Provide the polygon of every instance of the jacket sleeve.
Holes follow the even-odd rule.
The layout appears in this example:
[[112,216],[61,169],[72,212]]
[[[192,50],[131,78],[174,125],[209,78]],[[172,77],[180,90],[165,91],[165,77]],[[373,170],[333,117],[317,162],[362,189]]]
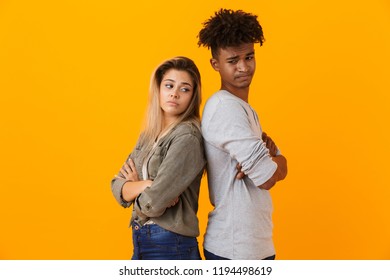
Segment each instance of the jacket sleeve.
[[173,139],[161,164],[158,170],[157,175],[151,186],[146,188],[136,199],[136,203],[134,203],[134,208],[138,216],[142,218],[151,217],[158,217],[162,215],[173,200],[179,196],[190,185],[200,172],[202,172],[205,165],[205,161],[202,140],[198,139],[195,135],[190,133],[177,136]]
[[111,189],[115,199],[122,207],[127,208],[131,206],[132,202],[128,202],[122,199],[122,188],[123,186],[126,182],[126,180],[122,178],[113,178],[111,182]]
[[[133,202],[128,202],[122,199],[122,190],[123,186],[126,182],[126,179],[121,176],[120,172],[118,172],[117,177],[114,177],[111,181],[111,190],[116,200],[122,207],[126,208],[130,207]],[[130,158],[131,154],[130,156],[127,158]]]
[[222,150],[229,154],[235,160],[242,165],[242,171],[258,186],[266,182],[273,175],[276,170],[277,166],[270,156],[269,151],[260,136],[255,134],[250,126],[248,117],[248,113],[242,105],[233,100],[220,101],[210,119],[206,124],[202,123],[202,131],[205,141],[217,148]]

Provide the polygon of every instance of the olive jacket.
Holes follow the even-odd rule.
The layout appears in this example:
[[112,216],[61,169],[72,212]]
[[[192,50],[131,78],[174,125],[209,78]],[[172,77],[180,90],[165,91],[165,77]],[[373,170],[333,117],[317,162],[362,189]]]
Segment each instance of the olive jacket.
[[[128,202],[122,199],[122,187],[126,183],[126,179],[116,176],[111,182],[112,193],[117,201],[121,206],[126,208],[133,205],[133,209],[131,223],[135,221],[142,226],[148,221],[152,221],[167,230],[187,236],[197,237],[199,234],[199,225],[197,216],[199,192],[201,180],[206,163],[201,133],[198,128],[191,124],[187,123],[181,123],[171,130],[168,134],[164,136],[158,141],[157,145],[147,163],[148,178],[154,182],[148,187],[133,201]],[[140,179],[143,178],[142,170],[143,162],[141,162],[139,157],[140,151],[144,148],[141,140],[138,140],[136,147],[129,156],[134,162]],[[177,196],[180,200],[172,207],[168,207]]]

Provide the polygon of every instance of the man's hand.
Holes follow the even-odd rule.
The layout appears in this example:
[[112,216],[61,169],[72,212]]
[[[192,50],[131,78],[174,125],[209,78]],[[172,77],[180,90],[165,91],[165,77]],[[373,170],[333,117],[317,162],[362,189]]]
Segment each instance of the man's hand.
[[272,157],[275,157],[277,153],[278,149],[276,145],[272,139],[264,132],[262,134],[262,139],[265,143],[267,148],[268,148],[269,152]]
[[241,179],[245,176],[244,172],[241,171],[242,166],[238,163],[236,167],[238,171],[236,175],[236,179]]
[[265,143],[268,149],[273,161],[278,165],[277,169],[271,178],[267,181],[258,187],[265,190],[269,190],[275,185],[277,181],[283,180],[286,177],[287,173],[287,163],[286,158],[282,155],[277,155],[278,151],[278,149],[276,145],[272,139],[264,132],[262,134],[262,139]]
[[269,190],[276,184],[276,180],[275,176],[274,176],[269,179],[269,180],[262,184],[263,185],[258,186],[260,189]]

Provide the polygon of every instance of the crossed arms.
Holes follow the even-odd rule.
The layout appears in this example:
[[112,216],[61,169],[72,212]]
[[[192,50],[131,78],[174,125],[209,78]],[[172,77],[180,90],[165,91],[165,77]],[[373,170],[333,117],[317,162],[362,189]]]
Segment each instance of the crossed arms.
[[268,148],[273,161],[277,164],[277,168],[275,172],[270,179],[258,187],[262,189],[268,190],[272,188],[276,183],[278,181],[285,179],[285,178],[287,174],[287,162],[286,158],[282,155],[278,154],[278,149],[274,142],[267,134],[263,132],[262,136],[262,140],[266,143],[266,147]]
[[[286,158],[282,155],[278,153],[278,149],[276,145],[272,139],[271,139],[264,131],[262,135],[262,139],[265,143],[268,149],[273,161],[277,164],[277,168],[275,172],[270,179],[269,179],[264,183],[258,186],[259,188],[267,190],[271,189],[276,183],[278,181],[282,180],[286,177],[287,173],[287,162]],[[237,167],[238,172],[236,176],[237,179],[241,179],[245,176],[244,172],[241,171],[241,166],[242,165],[238,164]]]

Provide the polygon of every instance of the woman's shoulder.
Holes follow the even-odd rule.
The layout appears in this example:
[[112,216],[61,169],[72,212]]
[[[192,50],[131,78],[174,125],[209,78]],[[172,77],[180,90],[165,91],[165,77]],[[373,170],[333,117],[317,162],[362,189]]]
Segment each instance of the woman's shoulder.
[[202,136],[200,130],[200,129],[195,123],[191,122],[186,122],[186,121],[178,124],[173,128],[165,138],[162,142],[169,143],[176,142],[176,140],[184,141],[182,140],[187,139],[189,140],[187,141],[194,141],[189,139],[195,139],[195,138],[200,142],[202,142]]
[[201,136],[201,133],[199,127],[197,126],[192,122],[183,122],[176,125],[177,126],[173,129],[172,133],[174,136],[178,136],[182,135],[189,134],[196,136],[196,137]]
[[167,136],[163,138],[159,145],[165,149],[177,149],[181,151],[185,151],[185,149],[191,149],[202,151],[203,149],[203,139],[200,131],[196,124],[188,122],[182,122],[174,127]]

